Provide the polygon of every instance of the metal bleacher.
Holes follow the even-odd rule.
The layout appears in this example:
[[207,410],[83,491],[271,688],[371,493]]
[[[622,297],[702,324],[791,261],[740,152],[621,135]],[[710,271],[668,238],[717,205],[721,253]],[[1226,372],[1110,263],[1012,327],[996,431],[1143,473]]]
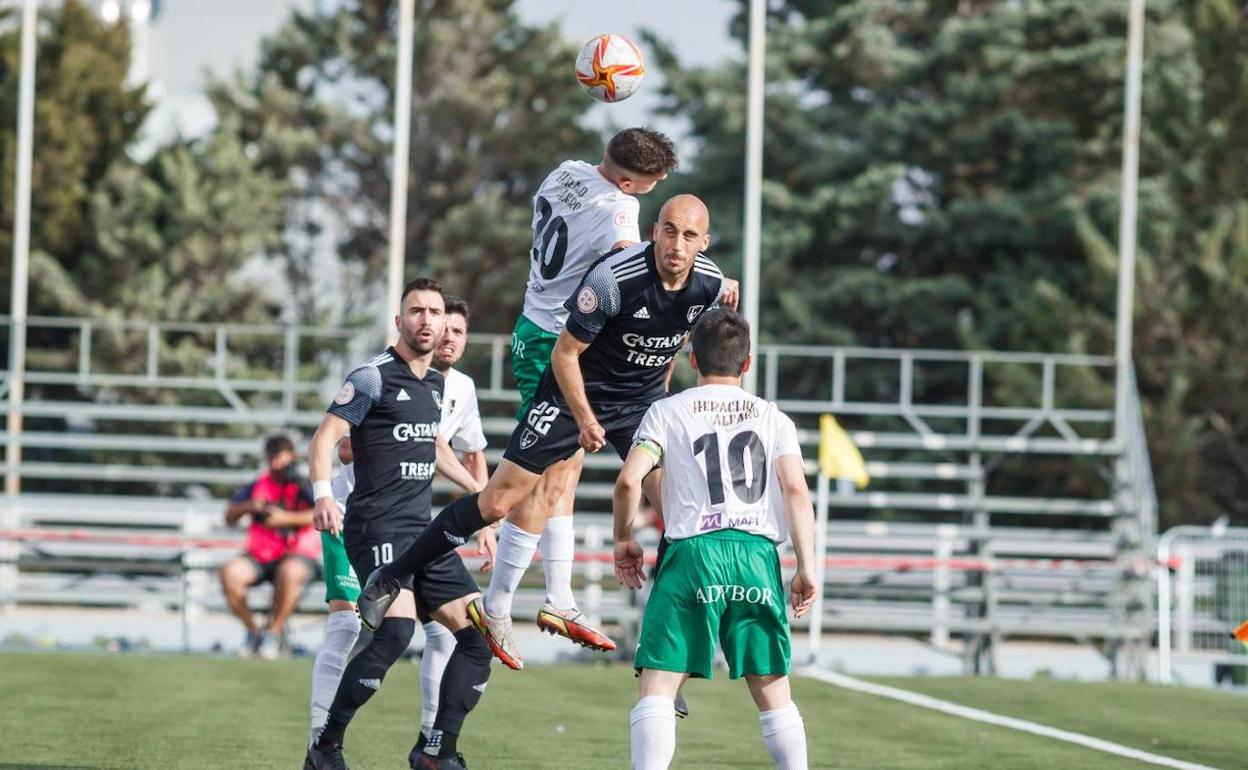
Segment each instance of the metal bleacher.
[[[873,483],[863,491],[841,482],[828,496],[824,630],[908,634],[962,655],[970,672],[993,672],[997,645],[1008,637],[1063,639],[1096,645],[1119,675],[1137,675],[1152,629],[1148,557],[1155,533],[1155,503],[1137,402],[1131,400],[1132,431],[1114,437],[1113,359],[1091,356],[764,345],[757,356],[761,391],[796,419],[813,477],[818,415],[833,412],[863,452]],[[32,318],[28,323],[29,355],[21,462],[5,469],[21,476],[23,493],[0,505],[0,605],[70,601],[111,606],[220,607],[219,591],[209,574],[242,535],[222,528],[223,498],[255,473],[262,436],[281,429],[306,442],[350,363],[370,357],[377,334],[302,328]],[[517,397],[509,377],[507,336],[474,333],[460,368],[476,378],[493,465],[512,426]],[[615,457],[602,453],[589,457],[578,497],[578,534],[585,554],[605,554]],[[594,557],[586,559],[582,576],[606,622],[625,622],[635,616]]]

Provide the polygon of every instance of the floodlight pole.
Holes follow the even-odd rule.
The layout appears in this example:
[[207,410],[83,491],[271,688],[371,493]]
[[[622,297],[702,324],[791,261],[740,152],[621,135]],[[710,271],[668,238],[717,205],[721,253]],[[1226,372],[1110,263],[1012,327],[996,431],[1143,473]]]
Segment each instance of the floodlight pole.
[[761,201],[763,136],[766,0],[751,0],[750,7],[746,149],[742,289],[742,311],[750,326],[750,348],[754,355],[755,365],[746,373],[743,384],[748,391],[756,393],[758,365],[761,359],[758,353],[758,325],[760,286],[759,269],[761,230]]
[[1133,332],[1133,311],[1136,244],[1141,95],[1143,38],[1145,18],[1145,0],[1130,0],[1125,104],[1124,119],[1119,242],[1119,261],[1115,343],[1116,380],[1115,397],[1115,440],[1123,451],[1128,434],[1128,396],[1132,385],[1130,373]]
[[391,322],[399,314],[400,292],[404,284],[408,175],[411,123],[411,102],[414,20],[414,0],[400,0],[395,87],[394,146],[390,207],[390,222],[388,252],[387,315],[382,324],[388,340],[393,332]]
[[30,232],[34,99],[36,55],[37,0],[25,0],[22,15],[16,169],[15,204],[12,259],[7,431],[5,494],[13,497],[20,493],[21,479],[19,468],[21,461],[26,340],[29,243]]

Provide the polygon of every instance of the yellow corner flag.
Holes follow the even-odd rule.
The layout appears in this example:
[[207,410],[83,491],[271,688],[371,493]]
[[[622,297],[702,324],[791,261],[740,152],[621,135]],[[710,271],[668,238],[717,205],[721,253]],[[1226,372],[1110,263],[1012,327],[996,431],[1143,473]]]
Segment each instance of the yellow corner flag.
[[858,449],[844,429],[839,424],[834,416],[829,413],[820,416],[820,442],[818,459],[820,470],[828,478],[851,478],[859,489],[865,488],[871,481],[863,459]]

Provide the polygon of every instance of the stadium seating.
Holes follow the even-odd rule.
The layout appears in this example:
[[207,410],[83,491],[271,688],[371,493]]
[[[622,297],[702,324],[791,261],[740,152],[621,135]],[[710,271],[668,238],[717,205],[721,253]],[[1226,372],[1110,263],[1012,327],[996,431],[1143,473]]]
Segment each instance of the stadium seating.
[[[992,670],[992,642],[1011,636],[1075,639],[1095,644],[1116,663],[1126,649],[1125,673],[1153,631],[1147,560],[1155,531],[1155,504],[1137,405],[1132,402],[1130,431],[1123,441],[1113,436],[1112,359],[1088,356],[767,346],[759,352],[760,390],[794,417],[814,475],[818,414],[835,413],[864,454],[873,483],[863,491],[842,483],[828,498],[828,567],[822,627],[843,632],[887,632],[920,636],[943,648],[964,639],[983,652],[967,670]],[[22,465],[23,496],[5,502],[0,520],[0,602],[74,601],[122,606],[156,603],[175,608],[223,606],[215,580],[205,578],[241,541],[241,533],[222,531],[223,497],[252,476],[263,435],[285,429],[303,446],[350,363],[368,357],[377,335],[287,327],[98,322],[72,319],[32,319],[32,363],[27,378]],[[493,464],[512,427],[517,398],[506,362],[509,340],[503,335],[474,334],[461,368],[476,378]],[[582,576],[593,586],[611,571],[602,567],[616,457],[601,453],[589,457],[577,500]],[[636,612],[607,579],[591,609],[609,623],[635,621]],[[99,371],[94,358],[103,341],[125,334],[134,344],[127,371]],[[177,341],[192,335],[213,352],[194,368],[171,354]],[[160,532],[198,541],[194,549],[151,538]],[[537,593],[521,593],[517,607],[536,606]]]

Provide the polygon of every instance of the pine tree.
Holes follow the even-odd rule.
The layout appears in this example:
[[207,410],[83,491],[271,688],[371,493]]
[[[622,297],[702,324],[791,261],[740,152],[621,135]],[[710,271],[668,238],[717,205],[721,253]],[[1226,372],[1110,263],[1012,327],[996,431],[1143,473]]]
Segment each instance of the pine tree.
[[[417,4],[406,247],[408,273],[431,272],[477,305],[473,325],[480,330],[507,331],[522,299],[532,195],[542,177],[562,159],[601,151],[601,146],[578,120],[588,103],[569,77],[575,53],[553,27],[534,28],[519,22],[510,0],[456,0]],[[355,0],[324,16],[296,13],[283,29],[265,42],[257,71],[214,85],[210,94],[222,114],[240,116],[237,125],[245,145],[254,148],[263,168],[294,186],[287,210],[288,226],[281,249],[298,309],[306,320],[324,318],[322,299],[316,293],[315,239],[327,233],[346,266],[357,268],[365,290],[348,291],[346,318],[375,320],[385,303],[378,293],[386,255],[392,147],[397,3],[392,0]]]

